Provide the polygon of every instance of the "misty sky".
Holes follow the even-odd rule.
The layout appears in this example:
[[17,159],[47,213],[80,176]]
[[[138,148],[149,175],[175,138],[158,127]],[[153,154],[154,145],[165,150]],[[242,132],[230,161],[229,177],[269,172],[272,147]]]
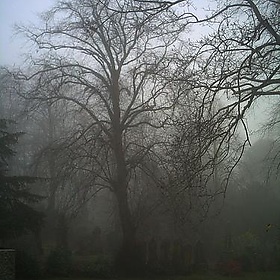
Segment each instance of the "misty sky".
[[[56,0],[0,0],[0,65],[10,65],[19,64],[21,60],[21,54],[26,52],[24,40],[21,36],[15,36],[13,26],[15,23],[27,25],[30,23],[34,23],[38,22],[38,14],[43,11],[49,8]],[[248,121],[252,130],[258,129],[260,125],[259,120],[264,120],[267,116],[266,112],[268,107],[260,104],[253,109],[255,110],[251,110],[250,116],[248,116]]]
[[20,55],[24,50],[24,44],[22,40],[18,37],[14,35],[13,25],[16,23],[23,24],[33,23],[36,22],[39,13],[47,9],[50,5],[56,1],[53,0],[0,0],[0,64],[3,65],[12,65],[20,61]]
[[[57,0],[0,0],[0,65],[12,65],[16,64],[20,62],[20,55],[26,51],[24,48],[24,41],[22,37],[14,35],[15,31],[13,27],[15,23],[26,25],[30,23],[34,23],[38,22],[38,14],[41,12],[46,10],[54,4]],[[195,0],[197,8],[195,12],[202,16],[201,12],[201,8],[207,8],[207,0]],[[195,8],[190,8],[193,10]]]

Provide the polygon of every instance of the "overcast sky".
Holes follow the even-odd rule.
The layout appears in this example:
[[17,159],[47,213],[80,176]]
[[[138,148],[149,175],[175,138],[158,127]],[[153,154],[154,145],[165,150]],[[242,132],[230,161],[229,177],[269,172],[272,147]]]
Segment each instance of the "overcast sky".
[[19,63],[20,59],[20,54],[24,51],[24,47],[22,42],[18,37],[14,36],[14,32],[13,27],[15,23],[25,24],[37,22],[36,21],[38,18],[38,14],[43,11],[50,7],[56,0],[0,0],[0,65],[11,65]]
[[[16,23],[19,24],[27,25],[31,23],[36,23],[38,20],[38,16],[41,12],[45,11],[54,4],[57,0],[0,0],[0,65],[12,65],[20,63],[20,55],[26,51],[24,47],[23,38],[19,36],[15,36],[15,31],[13,27]],[[207,0],[194,0],[198,8],[195,12],[202,16],[200,12],[202,8],[207,8]]]
[[[0,65],[19,65],[21,60],[21,54],[26,52],[22,38],[14,35],[15,31],[13,29],[14,23],[23,24],[36,23],[38,20],[38,14],[43,11],[47,10],[51,5],[57,1],[55,0],[0,0]],[[262,108],[264,107],[259,105],[249,114],[248,119],[251,124],[251,129],[257,129],[259,126],[259,122],[254,121],[257,119],[261,120],[265,119],[266,111],[267,110]]]

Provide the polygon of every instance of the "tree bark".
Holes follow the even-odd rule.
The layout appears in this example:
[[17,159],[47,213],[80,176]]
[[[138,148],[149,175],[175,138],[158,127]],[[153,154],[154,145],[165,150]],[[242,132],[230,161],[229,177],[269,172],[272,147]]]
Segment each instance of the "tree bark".
[[119,75],[116,71],[112,71],[112,83],[111,94],[113,109],[112,132],[113,130],[112,139],[112,145],[116,166],[116,171],[114,184],[113,188],[117,199],[120,220],[123,238],[121,247],[116,261],[117,269],[123,272],[127,272],[135,266],[135,231],[135,226],[133,221],[128,199],[128,172],[125,157],[125,152],[123,146],[123,128],[121,124],[120,107],[120,99],[119,101],[120,92],[118,83]]

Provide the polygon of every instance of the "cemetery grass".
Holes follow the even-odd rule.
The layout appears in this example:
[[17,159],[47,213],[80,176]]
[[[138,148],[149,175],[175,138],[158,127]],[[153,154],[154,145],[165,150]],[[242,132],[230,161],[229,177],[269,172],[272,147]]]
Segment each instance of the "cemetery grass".
[[[165,277],[143,278],[118,278],[106,279],[109,280],[279,280],[280,278],[280,273],[279,271],[277,272],[265,272],[245,273],[241,274],[243,275],[237,276],[224,276],[210,273],[204,274],[194,274],[187,276],[169,277]],[[51,278],[47,279],[44,280],[100,280],[102,279],[90,278]]]

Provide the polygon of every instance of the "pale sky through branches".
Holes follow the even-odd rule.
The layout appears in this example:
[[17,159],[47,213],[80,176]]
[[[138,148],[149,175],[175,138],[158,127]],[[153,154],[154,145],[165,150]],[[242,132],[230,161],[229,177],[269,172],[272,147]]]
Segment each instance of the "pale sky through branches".
[[12,65],[17,64],[20,60],[20,55],[25,52],[24,48],[24,44],[22,38],[14,35],[15,32],[13,27],[16,23],[19,24],[27,24],[36,23],[38,20],[38,14],[44,11],[50,7],[56,0],[0,0],[0,65]]
[[[14,66],[12,65],[20,66],[23,59],[22,55],[28,53],[28,46],[25,42],[24,38],[20,35],[15,35],[14,25],[17,24],[24,25],[35,24],[39,24],[39,19],[38,17],[40,13],[50,8],[57,0],[0,0],[0,65],[5,66]],[[268,107],[265,101],[264,104],[260,104],[252,110],[251,109],[247,119],[250,124],[251,131],[252,130],[258,129],[260,125],[260,121],[255,120],[263,120],[267,118],[266,113]],[[208,5],[213,2],[205,0],[194,0],[193,2],[197,9],[190,7],[190,12],[193,12],[199,16],[204,16],[203,9],[208,9]],[[191,33],[186,36],[194,37],[201,36],[199,30],[191,28]]]
[[[0,0],[0,65],[12,65],[20,63],[21,59],[20,56],[25,53],[26,53],[27,49],[25,49],[24,41],[22,36],[15,35],[14,25],[18,24],[22,25],[35,24],[39,22],[38,16],[41,12],[45,11],[53,5],[57,0]],[[207,9],[207,1],[203,0],[198,1],[193,1],[197,7],[195,10],[194,6],[190,7],[191,12],[198,13],[198,15],[202,16],[201,12],[201,8]],[[202,5],[203,2],[206,5]]]

